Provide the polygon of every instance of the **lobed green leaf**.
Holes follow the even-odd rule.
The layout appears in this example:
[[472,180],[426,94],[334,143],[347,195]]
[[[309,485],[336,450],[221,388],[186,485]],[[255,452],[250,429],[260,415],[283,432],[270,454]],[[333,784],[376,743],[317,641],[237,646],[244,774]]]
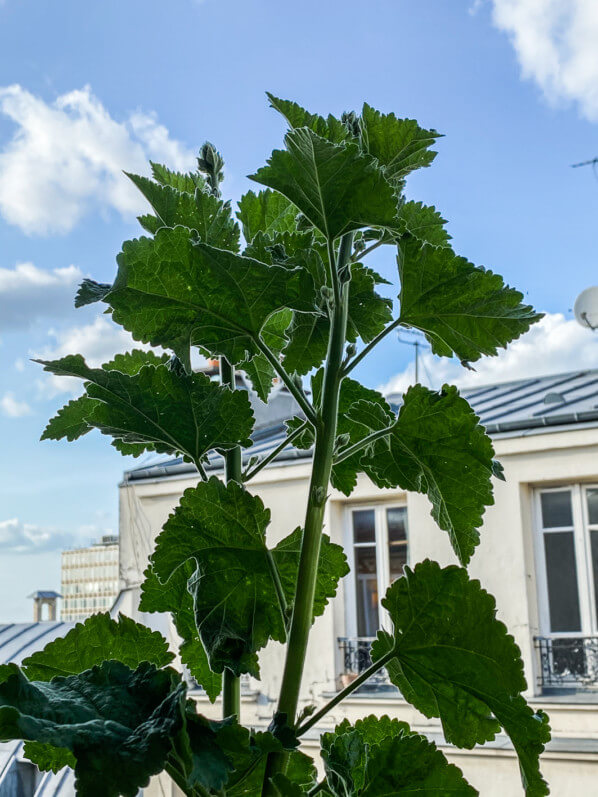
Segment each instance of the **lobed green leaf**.
[[[265,532],[270,520],[270,514],[259,497],[253,496],[233,480],[226,485],[215,477],[185,491],[178,507],[168,520],[158,538],[151,562],[153,573],[167,585],[189,559],[195,559],[196,569],[187,582],[194,599],[195,621],[212,670],[221,673],[225,666],[237,674],[244,672],[258,675],[257,652],[271,639],[284,642],[286,638],[286,600],[293,597],[299,556],[300,529],[294,532],[270,551],[266,545]],[[314,614],[321,613],[330,597],[334,595],[338,581],[346,571],[346,562],[341,548],[324,539],[322,547]]]
[[154,631],[121,614],[116,621],[106,613],[100,613],[87,618],[84,623],[79,623],[63,637],[59,637],[48,644],[41,651],[37,651],[23,661],[22,671],[30,681],[49,681],[57,676],[75,675],[90,669],[106,660],[117,660],[135,670],[142,662],[148,662],[158,667],[166,667],[175,657],[168,649],[168,643],[159,632]]
[[264,325],[272,314],[286,307],[308,312],[316,305],[312,277],[303,270],[272,266],[191,240],[188,230],[182,227],[160,229],[153,239],[143,238],[126,242],[118,258],[119,271],[112,289],[105,299],[112,309],[114,320],[130,331],[136,339],[177,351],[187,351],[190,344],[200,346],[214,356],[223,355],[233,364],[239,364],[259,353],[257,340]]
[[238,204],[239,209],[236,215],[241,223],[245,239],[249,244],[260,231],[265,234],[289,232],[294,232],[296,228],[296,217],[299,210],[280,193],[267,189],[256,193],[250,190],[242,196]]
[[539,757],[550,737],[547,716],[542,712],[533,712],[521,694],[526,688],[520,651],[503,623],[496,619],[495,601],[464,569],[453,566],[442,568],[436,563],[428,560],[405,570],[405,577],[394,582],[382,602],[394,625],[393,635],[381,631],[372,647],[372,660],[377,661],[389,654],[393,654],[386,666],[390,678],[406,699],[427,717],[440,717],[446,740],[460,747],[471,748],[493,738],[501,725],[510,737],[518,756],[527,797],[541,797],[549,792],[539,770]]
[[368,226],[383,227],[392,225],[397,211],[396,197],[373,158],[360,152],[358,145],[353,143],[339,145],[326,140],[308,128],[302,127],[290,131],[285,137],[286,150],[274,150],[267,166],[261,168],[251,179],[275,189],[296,205],[315,227],[330,241],[347,232]]
[[195,622],[193,599],[187,585],[196,568],[195,561],[190,559],[176,569],[164,585],[160,582],[150,565],[144,573],[144,580],[141,585],[140,611],[152,613],[170,613],[182,643],[179,649],[181,660],[197,683],[201,686],[212,703],[216,700],[222,689],[222,674],[213,672],[210,668],[206,652],[200,638]]
[[350,725],[347,719],[332,732],[322,735],[322,756],[324,760],[327,778],[326,786],[335,797],[378,797],[382,795],[415,794],[424,793],[444,797],[451,795],[470,797],[478,793],[465,780],[461,771],[454,764],[449,764],[443,753],[423,736],[412,732],[406,723],[390,719],[386,716],[378,717],[371,715]]
[[413,238],[407,237],[400,244],[398,262],[401,285],[400,298],[400,320],[403,325],[413,327],[424,332],[435,354],[449,357],[455,354],[462,362],[474,362],[483,355],[492,355],[528,330],[531,325],[543,317],[528,305],[522,304],[522,293],[504,285],[502,277],[470,263],[464,258],[457,256],[449,247],[439,248],[424,244]]
[[[214,383],[202,373],[187,374],[181,369],[173,369],[164,364],[154,365],[155,356],[137,352],[128,359],[122,356],[108,366],[98,369],[89,368],[81,355],[70,355],[56,361],[40,361],[46,370],[58,375],[76,376],[85,380],[86,394],[67,405],[50,421],[41,439],[75,439],[95,427],[126,446],[126,453],[137,455],[147,450],[182,455],[189,461],[200,463],[211,448],[228,449],[238,444],[251,445],[250,435],[253,427],[253,414],[247,394],[241,391],[235,392]],[[141,365],[144,359],[149,364]]]
[[[54,678],[50,681],[29,681],[15,664],[5,665],[0,669],[0,739],[24,739],[69,750],[76,759],[75,771],[77,794],[83,797],[135,797],[139,789],[147,785],[151,776],[161,771],[171,748],[171,740],[183,726],[184,687],[175,671],[158,669],[145,661],[134,671],[119,661],[107,661],[80,674]],[[56,760],[46,759],[46,765],[56,765]],[[63,763],[72,763],[72,758],[65,756]],[[56,756],[64,755],[59,749]]]

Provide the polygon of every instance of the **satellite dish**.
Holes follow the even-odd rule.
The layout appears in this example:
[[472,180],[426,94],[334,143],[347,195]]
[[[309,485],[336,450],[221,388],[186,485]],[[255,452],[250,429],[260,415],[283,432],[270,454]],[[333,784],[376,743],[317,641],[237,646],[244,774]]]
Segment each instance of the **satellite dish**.
[[577,297],[574,307],[574,314],[577,321],[581,326],[594,330],[598,329],[598,286],[594,286],[586,289]]

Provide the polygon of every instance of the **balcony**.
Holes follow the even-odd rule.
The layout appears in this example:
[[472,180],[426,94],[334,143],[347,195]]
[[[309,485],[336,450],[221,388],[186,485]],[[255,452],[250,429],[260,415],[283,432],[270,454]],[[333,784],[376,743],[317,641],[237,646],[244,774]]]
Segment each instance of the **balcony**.
[[540,659],[539,684],[544,694],[569,694],[581,692],[598,694],[598,637],[577,636],[573,637],[534,637],[534,643]]
[[[374,638],[368,637],[356,637],[352,638],[342,637],[337,640],[340,656],[341,669],[340,678],[340,684],[341,688],[348,686],[356,677],[367,669],[372,663],[370,655],[370,650]],[[364,693],[397,691],[395,687],[390,683],[386,669],[382,668],[375,673],[367,682],[357,689],[355,693]]]

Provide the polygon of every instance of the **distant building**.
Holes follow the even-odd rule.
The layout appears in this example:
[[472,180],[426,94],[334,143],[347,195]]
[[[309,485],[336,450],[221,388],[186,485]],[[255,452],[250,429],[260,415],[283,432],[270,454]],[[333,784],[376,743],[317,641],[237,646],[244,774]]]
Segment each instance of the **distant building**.
[[[27,597],[33,599],[33,619],[35,623],[46,620],[54,622],[57,618],[57,600],[63,596],[54,591],[40,591],[38,590]],[[44,608],[48,608],[47,618],[44,618]]]
[[117,536],[105,535],[99,542],[87,547],[62,552],[61,573],[61,592],[63,597],[61,619],[67,622],[83,620],[93,614],[108,611],[112,606],[118,594],[119,568],[119,548]]

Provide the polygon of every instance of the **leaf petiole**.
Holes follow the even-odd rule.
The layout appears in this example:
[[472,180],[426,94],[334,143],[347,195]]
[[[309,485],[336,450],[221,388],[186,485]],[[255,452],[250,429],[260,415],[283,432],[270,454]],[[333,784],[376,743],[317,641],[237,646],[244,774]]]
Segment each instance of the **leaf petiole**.
[[252,468],[246,471],[243,475],[243,482],[248,482],[258,473],[280,454],[290,444],[311,424],[307,421],[306,421],[291,433],[272,451]]
[[392,432],[394,426],[391,426],[384,429],[373,432],[362,439],[353,445],[340,451],[334,458],[334,464],[337,464],[347,459],[367,446],[371,443],[381,438],[386,436]]
[[311,717],[296,730],[296,735],[299,736],[303,734],[316,724],[333,708],[350,694],[362,685],[379,670],[387,664],[390,660],[396,656],[396,652],[394,648],[387,653],[363,672],[351,683],[337,694],[318,711],[314,713]]

